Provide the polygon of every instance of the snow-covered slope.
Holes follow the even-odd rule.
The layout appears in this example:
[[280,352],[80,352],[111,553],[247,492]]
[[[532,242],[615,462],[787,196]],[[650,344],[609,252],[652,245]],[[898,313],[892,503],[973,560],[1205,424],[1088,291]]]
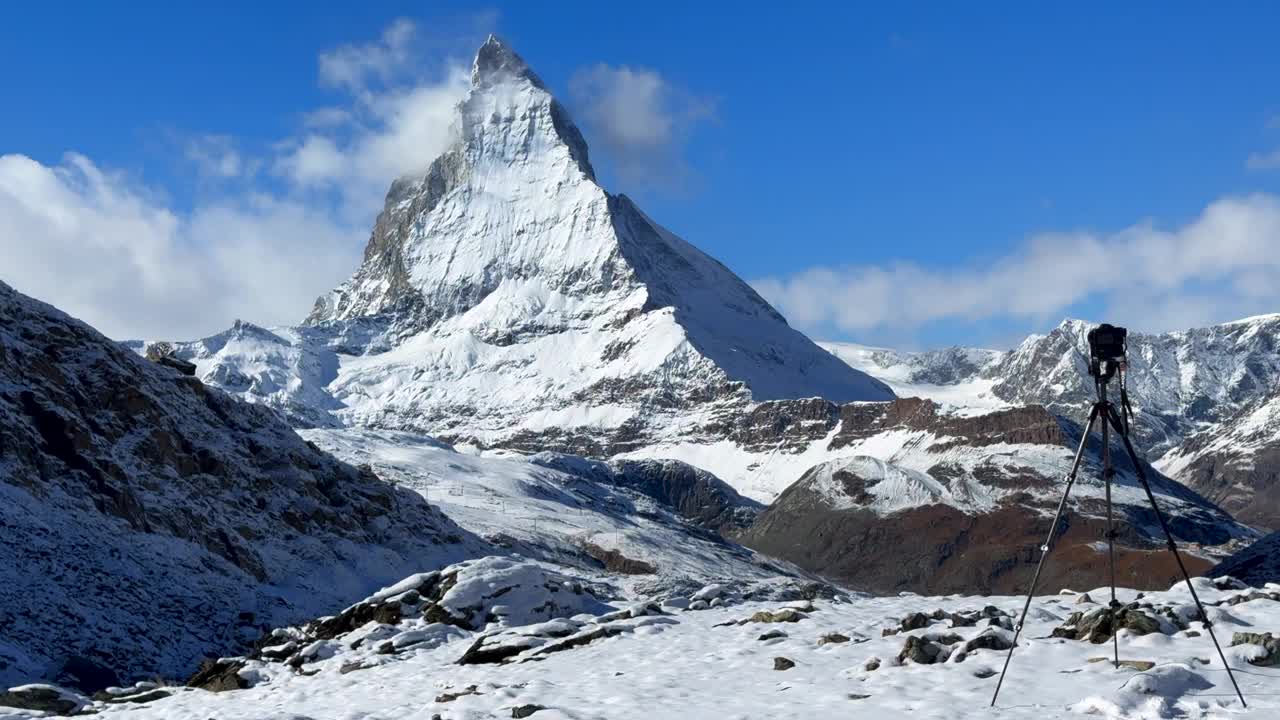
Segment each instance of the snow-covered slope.
[[[1105,613],[1105,588],[1035,598],[995,709],[989,706],[1010,639],[1010,616],[1022,609],[1023,597],[859,597],[786,603],[734,598],[718,607],[696,611],[598,598],[589,580],[530,563],[479,561],[411,577],[322,622],[282,629],[252,657],[226,660],[201,678],[202,687],[168,687],[124,693],[91,705],[101,718],[176,720],[358,717],[374,720],[413,718],[653,719],[794,718],[872,718],[876,720],[1059,719],[1160,720],[1178,718],[1261,720],[1280,714],[1274,639],[1264,634],[1280,622],[1280,585],[1260,590],[1196,581],[1248,705],[1242,708],[1183,586],[1139,596],[1134,590],[1119,590],[1127,620],[1117,639],[1123,666],[1110,665],[1110,633],[1100,633],[1099,642],[1075,638],[1075,629]],[[503,597],[485,600],[483,594],[500,591]]]
[[264,331],[243,324],[220,336],[178,346],[179,355],[196,361],[202,378],[250,400],[282,409],[299,425],[318,426],[337,424],[421,432],[457,443],[571,451],[599,456],[682,432],[711,416],[739,411],[755,400],[821,396],[838,401],[890,399],[889,388],[841,362],[795,330],[750,287],[722,265],[648,218],[627,196],[609,194],[596,182],[581,135],[538,77],[505,44],[491,37],[476,56],[470,93],[457,110],[456,141],[423,176],[393,182],[362,261],[352,278],[318,301],[305,327]]
[[352,600],[399,576],[475,554],[486,546],[407,490],[397,489],[306,444],[271,411],[242,404],[192,378],[139,358],[82,323],[0,284],[0,684],[54,678],[94,689],[132,677],[189,672],[203,656],[234,650],[264,628],[310,616]]
[[905,352],[850,343],[820,342],[821,346],[851,366],[886,383],[900,397],[921,397],[952,406],[961,412],[968,410],[980,411],[1008,407],[1010,403],[994,395],[991,390],[996,381],[984,376],[985,371],[1003,358],[1005,353],[993,350],[957,347],[923,352]]
[[638,596],[698,588],[715,581],[730,584],[809,582],[801,571],[725,541],[717,532],[747,526],[761,508],[705,473],[678,463],[600,463],[548,452],[527,458],[503,454],[480,456],[461,453],[429,438],[394,431],[317,429],[303,431],[303,435],[320,447],[353,464],[370,465],[379,476],[420,493],[462,527],[511,552],[589,570],[620,568],[634,560],[614,582]]

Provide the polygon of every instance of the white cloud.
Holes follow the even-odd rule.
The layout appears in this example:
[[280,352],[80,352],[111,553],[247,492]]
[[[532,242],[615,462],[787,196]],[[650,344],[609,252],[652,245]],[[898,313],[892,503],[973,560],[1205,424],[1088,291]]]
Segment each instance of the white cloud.
[[386,28],[378,41],[362,45],[347,45],[319,55],[319,75],[321,84],[363,94],[370,83],[387,82],[407,64],[412,56],[412,41],[418,30],[414,22],[403,18],[395,21]]
[[1280,286],[1273,281],[1280,271],[1280,198],[1265,193],[1214,201],[1194,220],[1174,230],[1163,230],[1145,222],[1114,233],[1044,233],[1032,237],[1013,253],[978,267],[937,268],[908,263],[880,266],[815,267],[789,276],[763,278],[752,284],[799,327],[818,332],[864,333],[917,328],[939,320],[973,322],[1002,319],[1042,322],[1057,319],[1079,302],[1101,302],[1110,316],[1146,330],[1184,328],[1280,309]]
[[458,60],[433,64],[434,75],[422,75],[423,63],[416,50],[417,29],[410,20],[396,20],[378,41],[365,45],[348,45],[320,56],[321,83],[340,89],[351,97],[349,106],[320,108],[304,115],[306,134],[282,142],[272,165],[273,172],[300,188],[334,190],[349,213],[360,214],[379,201],[394,178],[423,173],[450,142],[454,110],[469,88],[469,69]]
[[20,290],[56,305],[114,337],[189,338],[220,331],[238,317],[262,324],[299,323],[317,297],[353,272],[387,188],[396,177],[423,171],[448,143],[453,108],[467,88],[467,71],[456,61],[418,62],[413,23],[398,20],[370,45],[348,45],[320,56],[319,81],[344,93],[348,101],[304,113],[299,135],[280,140],[263,158],[247,154],[234,138],[213,134],[179,138],[180,149],[204,179],[219,181],[201,184],[188,209],[176,209],[161,191],[73,152],[51,166],[17,154],[0,157],[0,278]]
[[1251,153],[1246,161],[1246,165],[1249,169],[1258,170],[1264,170],[1280,168],[1280,148],[1270,152],[1262,153]]
[[46,166],[22,155],[0,155],[0,254],[5,258],[0,277],[20,291],[50,302],[115,338],[142,337],[182,338],[216,332],[238,317],[266,324],[297,322],[306,314],[320,289],[338,283],[355,265],[362,230],[346,227],[309,207],[277,198],[254,196],[247,202],[208,205],[184,217],[151,199],[160,195],[119,174],[104,171],[84,156],[69,154],[58,165]]
[[207,134],[190,138],[186,141],[185,154],[187,159],[193,162],[202,175],[220,178],[229,178],[237,176],[242,172],[243,162],[232,138],[225,135]]
[[691,130],[698,122],[715,118],[715,105],[711,100],[694,96],[673,86],[655,71],[599,64],[575,73],[570,84],[570,91],[582,120],[624,177],[638,182],[680,180],[687,172],[687,166],[682,156],[684,145]]

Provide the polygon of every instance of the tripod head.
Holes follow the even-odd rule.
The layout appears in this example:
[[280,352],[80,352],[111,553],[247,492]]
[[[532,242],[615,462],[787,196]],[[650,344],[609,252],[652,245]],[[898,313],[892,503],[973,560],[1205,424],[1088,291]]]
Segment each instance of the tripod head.
[[1101,385],[1105,385],[1119,370],[1124,370],[1127,363],[1127,329],[1104,323],[1089,331],[1087,337],[1090,348],[1089,374]]

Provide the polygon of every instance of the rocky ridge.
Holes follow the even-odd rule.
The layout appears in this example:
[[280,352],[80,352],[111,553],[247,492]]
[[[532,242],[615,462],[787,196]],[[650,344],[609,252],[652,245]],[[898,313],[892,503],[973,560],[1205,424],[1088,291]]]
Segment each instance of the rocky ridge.
[[242,404],[221,391],[128,352],[81,322],[0,284],[0,522],[6,542],[0,544],[0,682],[54,678],[92,691],[139,675],[180,673],[205,655],[228,651],[260,631],[344,602],[425,563],[457,560],[484,546],[412,492],[386,485],[369,471],[341,463],[302,440],[269,409]]

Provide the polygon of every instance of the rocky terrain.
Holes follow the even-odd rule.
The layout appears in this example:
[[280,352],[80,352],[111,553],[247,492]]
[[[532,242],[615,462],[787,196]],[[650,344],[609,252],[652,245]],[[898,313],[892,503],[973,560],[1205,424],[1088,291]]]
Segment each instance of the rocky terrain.
[[204,655],[230,651],[265,628],[324,612],[426,563],[454,561],[475,553],[484,545],[412,492],[385,484],[367,470],[341,463],[302,440],[269,409],[247,405],[174,370],[139,358],[75,319],[0,284],[0,542],[0,683],[46,678],[94,690],[138,675],[187,672]]
[[[19,718],[38,716],[39,710],[165,720],[331,717],[335,708],[352,708],[370,720],[410,717],[471,718],[836,717],[848,715],[882,718],[1071,718],[1269,718],[1280,709],[1274,695],[1280,640],[1272,630],[1280,620],[1280,585],[1254,589],[1230,578],[1195,581],[1249,707],[1242,708],[1184,586],[1144,594],[1121,588],[1117,611],[1105,606],[1107,590],[1089,587],[1034,599],[995,710],[988,706],[1013,635],[1010,629],[1023,604],[1020,597],[837,596],[808,599],[756,598],[712,585],[647,601],[616,599],[592,578],[526,559],[483,558],[407,577],[331,615],[275,629],[245,654],[211,661],[184,684],[141,683],[88,696],[52,686],[24,686],[0,692],[0,700]],[[1119,642],[1120,666],[1111,664],[1112,636]]]
[[[951,415],[929,400],[907,399],[885,404],[843,406],[830,430],[812,429],[835,458],[814,466],[777,498],[738,539],[748,545],[860,589],[888,593],[906,590],[932,594],[960,592],[1012,592],[1026,587],[1064,486],[1064,479],[1081,436],[1079,427],[1039,407],[1015,408],[978,415]],[[1101,478],[1101,440],[1095,435],[1086,446],[1086,459],[1071,495],[1068,513],[1043,580],[1043,590],[1104,583],[1107,578],[1104,493]],[[1179,575],[1130,463],[1118,445],[1111,448],[1118,473],[1113,490],[1118,529],[1117,550],[1118,580],[1129,587],[1166,587]],[[1200,496],[1146,466],[1153,488],[1194,573],[1206,570],[1216,562],[1197,547],[1247,543],[1256,535]]]

